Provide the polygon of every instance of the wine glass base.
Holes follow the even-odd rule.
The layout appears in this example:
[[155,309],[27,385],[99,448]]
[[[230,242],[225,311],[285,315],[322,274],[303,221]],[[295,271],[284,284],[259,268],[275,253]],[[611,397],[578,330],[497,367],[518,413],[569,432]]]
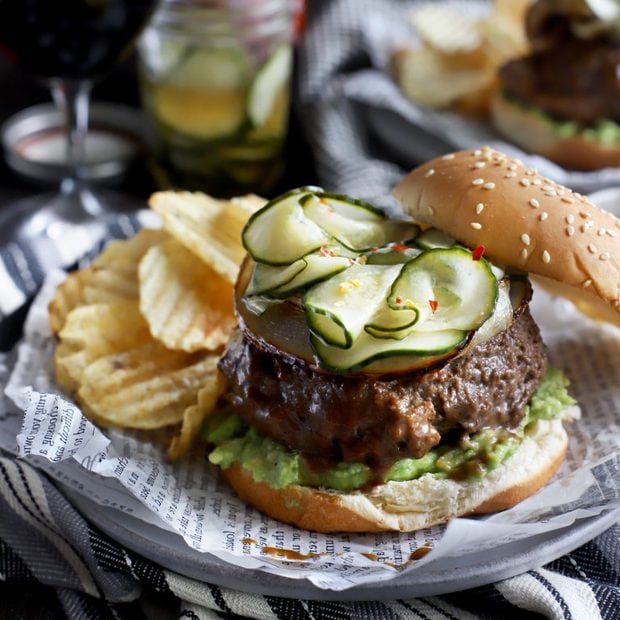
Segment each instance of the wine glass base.
[[78,195],[58,193],[28,197],[4,206],[0,211],[0,247],[15,241],[34,241],[39,238],[59,239],[66,232],[79,228],[103,230],[109,221],[120,214],[137,210],[144,207],[144,203],[138,199],[109,190],[89,190]]

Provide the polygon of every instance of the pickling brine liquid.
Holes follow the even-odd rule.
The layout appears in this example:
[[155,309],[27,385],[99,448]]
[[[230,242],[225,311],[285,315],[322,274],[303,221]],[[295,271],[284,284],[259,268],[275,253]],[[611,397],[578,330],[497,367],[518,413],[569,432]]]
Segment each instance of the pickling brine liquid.
[[271,97],[270,110],[262,117],[253,122],[248,111],[249,98],[252,94],[250,84],[227,86],[196,85],[152,80],[145,77],[143,81],[144,102],[154,124],[159,160],[170,183],[180,187],[203,190],[220,196],[233,195],[243,191],[267,192],[277,180],[283,170],[282,149],[287,131],[289,103],[289,89],[288,78]]
[[222,197],[248,192],[265,193],[275,184],[283,168],[282,150],[288,127],[290,81],[292,64],[291,11],[289,0],[200,0],[165,0],[139,44],[141,82],[144,106],[154,131],[160,169],[165,174],[160,184],[200,190]]

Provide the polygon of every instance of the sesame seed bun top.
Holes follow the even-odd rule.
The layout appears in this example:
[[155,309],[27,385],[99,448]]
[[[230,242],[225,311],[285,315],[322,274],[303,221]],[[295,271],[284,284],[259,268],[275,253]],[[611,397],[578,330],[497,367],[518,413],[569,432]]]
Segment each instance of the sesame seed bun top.
[[536,274],[542,284],[577,303],[581,309],[597,317],[620,325],[620,220],[613,215],[598,208],[585,197],[548,179],[519,161],[488,147],[457,152],[430,161],[409,173],[394,189],[393,194],[407,212],[418,222],[439,228],[470,248],[484,245],[486,257],[496,263]]

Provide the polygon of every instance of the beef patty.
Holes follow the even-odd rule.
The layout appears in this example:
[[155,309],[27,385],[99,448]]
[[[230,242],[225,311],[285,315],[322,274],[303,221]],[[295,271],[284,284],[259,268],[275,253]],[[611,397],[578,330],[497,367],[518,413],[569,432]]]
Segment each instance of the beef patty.
[[542,109],[558,120],[576,121],[588,126],[604,119],[620,121],[620,46],[615,42],[597,39],[588,41],[567,37],[561,44],[509,62],[500,69],[501,82],[506,93],[521,102]]
[[507,329],[463,355],[425,372],[395,376],[340,375],[316,370],[305,363],[262,349],[238,331],[220,363],[220,368],[231,384],[228,398],[231,405],[248,424],[311,460],[322,459],[365,463],[374,468],[387,468],[397,459],[407,457],[419,458],[440,442],[441,436],[450,433],[468,434],[485,427],[516,428],[524,415],[524,407],[544,374],[546,365],[545,349],[537,326],[526,307]]

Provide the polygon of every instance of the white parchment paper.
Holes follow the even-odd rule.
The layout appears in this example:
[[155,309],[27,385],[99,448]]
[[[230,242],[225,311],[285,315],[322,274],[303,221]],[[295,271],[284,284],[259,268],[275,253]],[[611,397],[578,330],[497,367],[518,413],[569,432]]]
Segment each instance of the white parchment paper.
[[[309,532],[278,523],[242,503],[219,478],[215,469],[208,464],[203,446],[198,444],[189,458],[172,466],[166,462],[162,448],[145,434],[98,430],[53,383],[52,364],[53,342],[47,323],[47,304],[63,272],[51,274],[32,307],[25,326],[23,340],[13,354],[0,358],[0,383],[14,404],[5,403],[0,418],[0,447],[28,459],[65,484],[99,504],[109,506],[180,534],[189,546],[242,566],[295,578],[307,578],[318,587],[341,590],[360,583],[390,579],[404,570],[412,570],[440,556],[461,555],[567,526],[577,520],[620,508],[620,330],[585,319],[568,302],[553,299],[538,290],[532,307],[549,348],[551,361],[564,369],[572,381],[572,393],[579,399],[584,418],[572,424],[569,456],[552,484],[514,508],[484,519],[458,519],[449,524],[407,534],[351,535],[326,535]],[[291,561],[289,550],[301,554],[298,561]],[[289,557],[278,556],[278,550],[285,550]]]

